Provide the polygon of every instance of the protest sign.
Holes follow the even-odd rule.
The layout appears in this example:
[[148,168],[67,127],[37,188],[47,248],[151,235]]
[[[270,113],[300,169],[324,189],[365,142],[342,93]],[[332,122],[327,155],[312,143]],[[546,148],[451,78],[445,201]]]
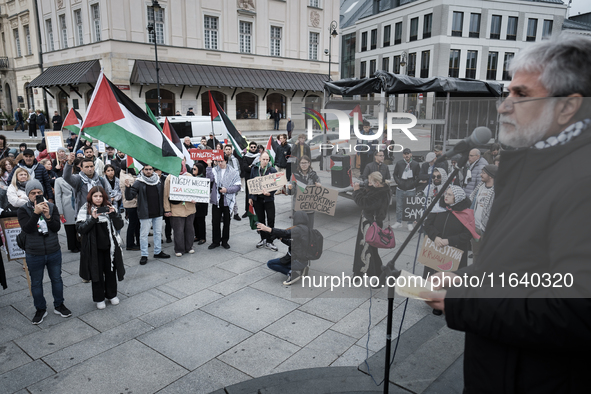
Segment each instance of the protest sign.
[[403,209],[403,216],[402,221],[409,221],[411,222],[419,220],[423,214],[424,210],[424,207],[428,207],[431,203],[433,197],[417,196],[410,197],[406,197],[404,202]]
[[417,260],[420,263],[437,271],[449,272],[457,270],[462,257],[463,251],[452,246],[436,247],[434,242],[429,237],[425,237],[423,243],[422,247]]
[[106,147],[104,142],[100,141],[98,141],[98,152],[103,153],[106,151]]
[[430,300],[421,297],[421,292],[429,292],[432,290],[424,286],[424,282],[421,276],[412,274],[409,271],[401,270],[399,277],[396,281],[395,292],[399,295],[403,297],[426,301]]
[[279,172],[277,173],[271,174],[254,178],[247,181],[250,194],[261,194],[265,191],[269,192],[274,191],[280,189],[287,184],[287,180],[284,172]]
[[210,203],[210,180],[206,178],[186,176],[171,176],[170,181],[170,192],[169,199],[173,201],[195,201],[199,203]]
[[20,234],[21,230],[19,223],[17,218],[4,218],[0,220],[0,227],[2,231],[2,237],[4,244],[6,248],[8,260],[12,260],[21,259],[25,258],[25,251],[19,248],[16,242],[16,237]]
[[64,147],[63,137],[61,131],[46,131],[45,134],[46,143],[47,151],[50,152],[57,152],[58,147]]
[[307,186],[304,191],[298,191],[295,197],[295,211],[314,211],[327,214],[331,216],[334,216],[336,208],[336,204],[338,196],[338,191],[336,190],[320,186]]
[[192,160],[201,160],[207,162],[208,159],[215,160],[221,161],[224,157],[224,152],[221,150],[211,150],[193,149],[189,150]]

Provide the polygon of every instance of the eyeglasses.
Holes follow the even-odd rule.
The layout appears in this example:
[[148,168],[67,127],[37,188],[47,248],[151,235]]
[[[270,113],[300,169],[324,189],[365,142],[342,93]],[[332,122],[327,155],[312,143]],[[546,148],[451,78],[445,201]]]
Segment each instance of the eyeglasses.
[[442,179],[442,176],[440,175],[435,175],[437,176],[433,176],[433,179]]
[[542,97],[527,99],[518,99],[513,97],[501,98],[497,100],[496,105],[497,111],[503,105],[506,112],[512,112],[514,109],[514,105],[521,103],[534,101],[543,100],[551,98],[556,98],[556,96],[550,96],[546,97]]

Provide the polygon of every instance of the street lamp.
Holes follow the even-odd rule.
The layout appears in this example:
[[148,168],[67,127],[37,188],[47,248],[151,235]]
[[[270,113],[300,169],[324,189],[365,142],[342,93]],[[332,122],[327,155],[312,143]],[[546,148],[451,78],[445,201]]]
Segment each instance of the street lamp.
[[329,40],[329,49],[328,51],[329,61],[328,80],[331,81],[331,60],[332,50],[331,46],[332,42],[332,38],[336,38],[338,35],[337,29],[338,25],[336,21],[334,20],[333,20],[330,25],[328,30],[330,35]]
[[[406,67],[407,57],[407,53],[405,52],[403,52],[401,56],[400,66],[402,67]],[[406,75],[406,70],[405,68],[405,73],[402,75]]]
[[147,29],[150,34],[153,34],[153,38],[155,50],[155,57],[157,89],[157,101],[158,99],[157,108],[157,116],[160,117],[161,115],[161,103],[160,90],[159,73],[159,69],[157,51],[157,40],[156,31],[155,27],[156,13],[161,10],[161,6],[159,4],[157,0],[152,0],[152,4],[150,7],[153,12],[153,20],[148,24]]

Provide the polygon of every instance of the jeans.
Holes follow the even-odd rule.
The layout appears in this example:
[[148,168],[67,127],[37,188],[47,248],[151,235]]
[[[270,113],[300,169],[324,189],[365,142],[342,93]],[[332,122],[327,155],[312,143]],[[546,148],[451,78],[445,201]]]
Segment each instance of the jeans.
[[41,135],[44,139],[44,135],[45,125],[39,125],[39,129],[41,133]]
[[51,280],[52,293],[54,300],[54,307],[58,307],[64,302],[63,293],[63,284],[61,276],[62,257],[60,249],[58,251],[48,255],[36,255],[26,254],[26,259],[31,281],[31,290],[33,297],[35,308],[39,310],[46,310],[46,301],[43,292],[43,280],[45,267],[47,267],[48,274]]
[[281,262],[281,258],[277,258],[275,259],[269,260],[267,263],[268,268],[274,271],[282,273],[286,275],[288,275],[291,270],[291,264],[285,264]]
[[155,256],[161,252],[161,245],[162,237],[161,239],[162,227],[162,216],[158,216],[160,217],[145,219],[140,219],[140,244],[141,256],[148,256],[148,238],[151,226],[153,227],[153,232],[154,254]]
[[15,126],[14,131],[16,131],[17,130],[19,125],[20,125],[21,129],[21,131],[25,131],[24,121],[17,121]]
[[274,119],[274,130],[279,130],[279,125],[280,119]]
[[[406,200],[406,197],[413,197],[417,194],[415,189],[407,191],[402,190],[398,188],[396,190],[396,217],[398,223],[402,223],[403,211],[404,204]],[[412,220],[407,223],[412,224]]]

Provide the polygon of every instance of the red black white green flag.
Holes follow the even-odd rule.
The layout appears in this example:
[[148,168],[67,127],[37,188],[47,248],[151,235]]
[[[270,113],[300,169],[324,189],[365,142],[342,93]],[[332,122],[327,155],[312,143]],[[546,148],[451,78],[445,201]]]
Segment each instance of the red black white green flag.
[[209,97],[210,114],[212,122],[217,121],[221,121],[226,132],[227,137],[230,142],[233,146],[236,153],[241,157],[243,156],[243,152],[248,146],[246,139],[240,134],[233,124],[229,118],[225,113],[219,104],[211,94],[211,91],[208,91]]
[[[79,135],[80,131],[83,121],[81,114],[71,107],[63,123],[62,128],[68,130],[72,133]],[[92,138],[87,137],[89,136],[82,135],[82,139],[83,138],[92,142]]]

